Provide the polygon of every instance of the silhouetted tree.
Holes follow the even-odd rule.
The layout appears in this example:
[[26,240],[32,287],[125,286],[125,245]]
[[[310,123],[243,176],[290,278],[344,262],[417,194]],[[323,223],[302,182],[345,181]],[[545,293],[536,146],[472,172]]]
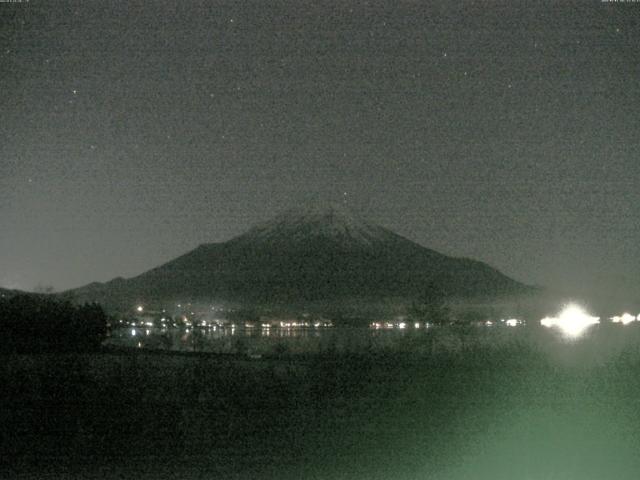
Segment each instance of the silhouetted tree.
[[99,348],[107,333],[107,316],[98,304],[87,304],[79,306],[47,296],[33,295],[17,295],[8,299],[0,299],[0,334],[3,340],[0,344],[0,350],[12,352],[51,352],[92,351]]
[[54,287],[50,285],[45,285],[39,284],[35,287],[34,291],[37,293],[42,294],[51,294],[55,291]]

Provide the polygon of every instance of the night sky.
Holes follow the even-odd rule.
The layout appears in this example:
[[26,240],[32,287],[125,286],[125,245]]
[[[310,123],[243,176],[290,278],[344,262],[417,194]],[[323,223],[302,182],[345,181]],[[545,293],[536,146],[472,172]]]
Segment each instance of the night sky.
[[58,290],[140,273],[204,243],[224,241],[288,208],[311,199],[344,203],[373,221],[442,253],[481,259],[523,282],[566,288],[640,282],[640,3],[570,2],[447,2],[424,5],[420,2],[275,2],[46,2],[0,3],[0,286],[25,289],[51,285]]

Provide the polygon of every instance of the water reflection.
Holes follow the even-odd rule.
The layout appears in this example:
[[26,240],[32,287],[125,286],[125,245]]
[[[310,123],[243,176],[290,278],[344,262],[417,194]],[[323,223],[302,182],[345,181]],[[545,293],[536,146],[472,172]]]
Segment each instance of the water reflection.
[[[190,322],[181,326],[162,321],[154,326],[148,326],[147,322],[137,322],[127,327],[114,330],[108,343],[119,346],[180,351],[202,351],[220,353],[243,353],[283,351],[288,353],[353,352],[369,351],[373,349],[396,348],[399,339],[409,339],[432,335],[439,335],[439,329],[428,322],[410,321],[403,317],[399,317],[393,321],[373,321],[366,327],[335,327],[332,322],[327,320],[311,322],[295,320],[287,320],[266,322],[219,323],[215,321]],[[515,319],[502,320],[494,322],[488,321],[472,325],[482,330],[484,326],[513,327],[524,325],[523,321]]]
[[[595,332],[612,330],[591,328],[600,322],[599,318],[592,316],[575,304],[571,304],[558,314],[535,321],[511,317],[475,320],[471,322],[440,327],[399,316],[392,320],[379,320],[368,323],[368,327],[336,327],[329,321],[282,320],[228,323],[218,320],[206,320],[178,323],[164,317],[150,327],[149,322],[137,319],[112,331],[108,344],[119,346],[179,351],[193,351],[223,353],[242,353],[250,356],[276,352],[297,354],[302,353],[354,352],[358,353],[389,350],[424,353],[436,349],[463,349],[470,345],[481,343],[495,344],[515,338],[528,339],[535,335],[547,342],[550,338],[549,333],[561,340],[592,337]],[[629,313],[625,313],[607,318],[606,323],[619,324],[621,335],[623,329],[628,332],[638,321],[637,317]]]
[[206,327],[132,327],[116,329],[112,333],[108,343],[115,346],[181,351],[197,351],[219,353],[242,353],[250,355],[254,353],[270,353],[277,351],[284,353],[311,353],[360,351],[371,346],[372,339],[379,346],[392,343],[394,338],[399,338],[419,332],[427,332],[424,323],[417,327],[412,323],[378,329],[340,327],[313,327],[261,325],[248,326],[236,324],[222,325],[210,325]]
[[324,333],[326,335],[328,328],[281,327],[263,326],[259,328],[254,326],[248,326],[228,325],[226,326],[192,327],[181,328],[179,327],[157,327],[143,328],[135,326],[128,329],[117,329],[112,334],[112,338],[123,340],[129,337],[135,337],[143,335],[148,337],[159,336],[177,336],[186,340],[195,335],[209,339],[220,339],[230,337],[246,337],[250,338],[269,337],[276,337],[280,338],[289,337],[303,338],[310,337],[319,337]]

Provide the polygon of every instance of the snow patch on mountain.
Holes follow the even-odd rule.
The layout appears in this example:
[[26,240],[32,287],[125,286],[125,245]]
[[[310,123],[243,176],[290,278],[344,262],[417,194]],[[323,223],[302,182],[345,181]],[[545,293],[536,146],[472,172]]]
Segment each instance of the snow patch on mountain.
[[388,240],[390,233],[381,227],[370,224],[340,204],[326,204],[294,208],[279,215],[269,221],[255,227],[243,236],[245,241],[249,240],[254,242],[269,241],[303,242],[321,238],[331,240],[336,243],[351,246],[359,245],[370,246]]

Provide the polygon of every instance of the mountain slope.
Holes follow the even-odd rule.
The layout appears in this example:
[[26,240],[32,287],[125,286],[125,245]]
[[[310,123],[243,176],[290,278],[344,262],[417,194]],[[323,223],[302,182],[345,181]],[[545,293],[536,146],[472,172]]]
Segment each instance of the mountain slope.
[[131,279],[116,279],[104,284],[92,284],[73,291],[79,299],[121,304],[138,301],[194,299],[263,302],[279,302],[349,298],[412,297],[419,294],[429,282],[437,282],[450,296],[490,296],[524,292],[527,287],[505,276],[496,270],[478,261],[450,257],[421,246],[382,227],[370,224],[340,206],[332,205],[327,207],[291,210],[224,243],[202,245],[189,253]]

